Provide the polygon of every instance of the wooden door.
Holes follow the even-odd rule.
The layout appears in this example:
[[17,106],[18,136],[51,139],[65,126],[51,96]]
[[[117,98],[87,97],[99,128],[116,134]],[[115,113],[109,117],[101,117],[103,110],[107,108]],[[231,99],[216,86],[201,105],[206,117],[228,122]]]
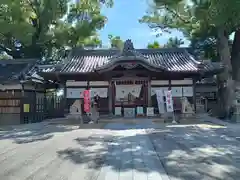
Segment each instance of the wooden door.
[[[121,107],[122,109],[122,113],[120,114],[124,115],[124,108],[136,108],[137,106],[141,106],[145,109],[146,109],[148,102],[148,79],[143,78],[145,79],[136,78],[138,79],[128,78],[123,78],[119,79],[116,79],[112,81],[113,86],[112,90],[113,98],[113,110],[115,110],[115,107]],[[129,85],[129,87],[136,85],[141,85],[141,90],[138,98],[134,96],[130,93],[126,96],[124,98],[118,99],[117,96],[117,89],[116,89],[118,85]],[[136,115],[136,112],[135,113]]]

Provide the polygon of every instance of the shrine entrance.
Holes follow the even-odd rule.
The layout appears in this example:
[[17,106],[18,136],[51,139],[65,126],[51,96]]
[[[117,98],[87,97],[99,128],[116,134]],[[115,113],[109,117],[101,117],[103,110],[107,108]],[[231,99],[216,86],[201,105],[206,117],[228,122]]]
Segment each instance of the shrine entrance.
[[143,116],[146,114],[146,110],[148,102],[148,84],[149,80],[147,78],[129,77],[130,78],[113,79],[112,81],[113,87],[112,92],[113,90],[113,106],[114,114],[117,116],[130,117]]

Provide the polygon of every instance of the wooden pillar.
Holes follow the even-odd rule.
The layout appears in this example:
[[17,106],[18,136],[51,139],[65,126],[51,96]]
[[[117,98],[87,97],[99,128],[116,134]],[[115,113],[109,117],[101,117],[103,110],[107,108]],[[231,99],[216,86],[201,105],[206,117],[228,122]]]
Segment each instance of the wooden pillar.
[[33,107],[33,117],[32,115],[33,120],[32,118],[29,123],[32,123],[32,121],[37,122],[39,120],[38,117],[38,113],[37,113],[39,110],[37,106],[38,106],[37,103],[38,99],[37,94],[36,88],[37,90],[37,85],[34,81],[33,87],[34,85],[33,98],[32,107],[33,105],[32,109]]
[[168,80],[168,90],[171,90],[172,89],[172,85],[171,80]]
[[48,81],[44,81],[44,85],[43,86],[44,90],[43,105],[44,106],[43,109],[43,119],[45,119],[47,114],[47,93],[46,95],[47,89]]
[[24,82],[23,84],[20,80],[21,86],[21,91],[20,106],[21,106],[20,109],[20,124],[24,124],[25,123],[24,116],[25,115],[24,111],[25,97],[25,92],[24,94],[25,89]]
[[194,110],[196,114],[196,79],[193,79],[193,98]]
[[90,88],[90,81],[88,79],[87,84],[87,85],[86,89],[89,90]]
[[25,92],[24,94],[25,88],[25,87],[24,83],[21,83],[21,94],[23,98],[25,94]]
[[67,87],[66,82],[65,80],[63,84],[64,92],[64,103],[63,107],[64,111],[64,115],[65,115],[70,112],[67,111],[69,111],[68,109],[67,102]]
[[108,103],[109,115],[113,115],[113,86],[112,88],[113,85],[111,80],[109,81],[108,94]]
[[[166,111],[168,118],[170,116],[174,122],[175,118],[175,110],[173,105],[173,113],[171,113],[171,115]],[[170,78],[168,81],[168,90],[171,90],[172,88],[172,83]],[[174,100],[172,99],[173,104],[174,104]],[[173,96],[172,97],[173,99]]]
[[147,97],[148,103],[148,107],[151,107],[152,106],[151,95],[151,79],[149,78],[147,85],[147,94],[148,92]]

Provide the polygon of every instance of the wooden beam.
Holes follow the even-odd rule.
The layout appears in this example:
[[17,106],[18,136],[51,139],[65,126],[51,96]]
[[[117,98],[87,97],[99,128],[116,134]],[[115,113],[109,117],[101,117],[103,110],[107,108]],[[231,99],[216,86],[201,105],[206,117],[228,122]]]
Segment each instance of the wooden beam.
[[66,80],[63,85],[64,87],[64,114],[68,111],[67,108],[67,91]]

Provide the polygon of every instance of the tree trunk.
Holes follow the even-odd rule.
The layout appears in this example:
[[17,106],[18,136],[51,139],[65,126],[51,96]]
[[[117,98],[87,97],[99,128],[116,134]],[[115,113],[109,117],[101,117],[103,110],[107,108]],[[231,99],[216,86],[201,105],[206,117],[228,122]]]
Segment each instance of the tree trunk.
[[217,32],[218,48],[219,55],[220,59],[224,66],[224,72],[219,76],[220,84],[220,91],[219,89],[220,97],[219,95],[220,101],[219,100],[220,106],[220,116],[223,118],[227,118],[229,114],[229,112],[232,106],[233,100],[233,86],[234,84],[232,78],[232,65],[230,59],[230,52],[228,40],[228,36],[226,33],[224,28],[223,27],[219,27]]
[[234,109],[234,114],[238,116],[235,116],[235,119],[238,118],[239,111],[238,104],[240,104],[240,47],[240,30],[237,30],[235,33],[233,42],[232,47],[231,57],[232,73],[232,77],[234,81],[234,92],[233,97],[234,105],[233,103]]

